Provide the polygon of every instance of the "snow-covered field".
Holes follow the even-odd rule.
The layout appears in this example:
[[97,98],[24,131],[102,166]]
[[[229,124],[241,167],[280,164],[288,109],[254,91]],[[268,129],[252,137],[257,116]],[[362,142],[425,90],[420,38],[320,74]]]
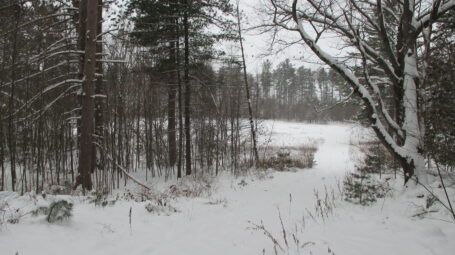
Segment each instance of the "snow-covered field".
[[[72,219],[67,223],[49,224],[43,218],[27,216],[22,218],[19,224],[5,224],[0,231],[0,255],[70,255],[75,254],[138,255],[237,254],[275,254],[275,249],[278,254],[319,254],[378,255],[403,254],[422,255],[433,254],[446,255],[455,254],[455,225],[444,220],[451,219],[442,212],[433,218],[420,219],[412,216],[424,201],[418,198],[413,190],[404,191],[398,183],[393,194],[372,206],[364,207],[347,203],[340,199],[340,185],[345,174],[353,169],[357,153],[352,144],[359,140],[369,139],[370,133],[353,125],[343,124],[322,125],[266,121],[263,126],[270,132],[265,132],[260,141],[263,146],[278,147],[298,146],[310,143],[318,143],[315,168],[286,172],[269,171],[265,174],[252,173],[246,176],[235,178],[225,174],[215,179],[212,185],[217,187],[209,194],[195,198],[182,197],[169,201],[179,212],[159,215],[150,213],[144,207],[149,203],[121,200],[112,206],[100,207],[73,197],[75,205]],[[9,195],[11,205],[23,203],[27,198],[13,198]]]

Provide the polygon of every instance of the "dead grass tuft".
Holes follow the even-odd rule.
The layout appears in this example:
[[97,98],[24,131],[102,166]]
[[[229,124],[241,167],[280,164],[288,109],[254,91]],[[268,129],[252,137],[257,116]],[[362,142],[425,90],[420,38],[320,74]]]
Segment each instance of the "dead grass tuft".
[[314,155],[317,150],[317,143],[309,143],[299,146],[270,147],[268,149],[267,147],[268,153],[264,153],[265,157],[261,160],[259,168],[272,169],[283,171],[289,170],[295,168],[301,169],[308,168],[312,168],[315,163],[314,159]]

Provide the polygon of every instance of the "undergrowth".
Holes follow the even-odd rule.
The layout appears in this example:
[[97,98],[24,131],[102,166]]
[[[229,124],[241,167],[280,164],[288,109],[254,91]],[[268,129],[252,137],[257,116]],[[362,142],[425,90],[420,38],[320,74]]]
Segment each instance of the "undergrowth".
[[312,168],[315,163],[314,156],[317,150],[317,147],[315,143],[310,144],[297,147],[283,147],[277,148],[270,153],[270,152],[261,160],[259,164],[259,168],[269,169],[273,169],[281,171],[286,171],[295,168],[301,169],[308,168]]
[[[307,208],[305,212],[302,212],[302,220],[284,219],[279,208],[277,208],[278,215],[277,220],[280,229],[273,229],[265,225],[263,221],[257,223],[249,221],[250,226],[249,229],[259,232],[265,236],[272,244],[272,249],[268,251],[265,247],[262,251],[262,254],[286,255],[315,254],[321,254],[334,255],[335,253],[328,243],[318,243],[312,240],[308,240],[305,236],[306,226],[312,222],[319,225],[324,223],[333,216],[337,205],[337,201],[341,198],[336,195],[334,188],[329,190],[325,185],[323,192],[316,190],[314,190],[315,201],[314,208]],[[292,205],[292,195],[289,193],[289,218],[292,213],[291,211]],[[319,253],[312,253],[317,251]]]
[[347,173],[343,181],[343,187],[344,199],[349,202],[366,206],[370,205],[376,202],[378,199],[383,198],[392,190],[388,181],[389,181],[391,177],[383,177],[383,175],[389,175],[393,173],[392,169],[396,172],[396,167],[394,161],[389,155],[384,147],[377,141],[367,141],[369,142],[359,143],[360,152],[366,156],[359,160],[354,172]]

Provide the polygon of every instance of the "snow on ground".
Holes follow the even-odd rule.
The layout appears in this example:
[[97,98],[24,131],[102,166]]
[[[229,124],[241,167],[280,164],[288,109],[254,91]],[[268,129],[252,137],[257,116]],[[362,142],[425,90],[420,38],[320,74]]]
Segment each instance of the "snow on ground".
[[[74,216],[68,223],[48,224],[42,218],[24,217],[19,224],[7,224],[0,232],[0,253],[7,255],[53,255],[92,254],[127,255],[246,254],[275,254],[274,249],[281,254],[345,254],[354,255],[375,254],[450,255],[455,251],[455,228],[453,224],[436,219],[420,219],[412,217],[414,203],[418,203],[413,193],[406,194],[398,189],[393,197],[388,197],[371,207],[362,207],[331,198],[340,196],[339,186],[345,173],[354,168],[352,141],[367,139],[371,134],[353,125],[343,124],[322,125],[267,121],[263,124],[273,135],[269,137],[266,131],[259,142],[263,146],[287,147],[317,142],[319,147],[315,157],[316,165],[313,169],[288,172],[269,172],[260,178],[256,174],[235,178],[224,174],[216,180],[217,189],[210,195],[197,198],[180,198],[171,204],[180,211],[167,216],[148,213],[144,208],[147,203],[122,200],[114,205],[101,208],[85,202],[75,202]],[[327,217],[317,216],[325,200],[334,207],[327,212]],[[263,228],[271,234],[272,239],[254,226]],[[289,253],[284,240],[283,228],[289,248]],[[300,252],[295,247],[295,242],[299,242]],[[274,248],[272,238],[279,242]],[[128,221],[131,209],[131,227]],[[281,251],[278,245],[286,251]]]

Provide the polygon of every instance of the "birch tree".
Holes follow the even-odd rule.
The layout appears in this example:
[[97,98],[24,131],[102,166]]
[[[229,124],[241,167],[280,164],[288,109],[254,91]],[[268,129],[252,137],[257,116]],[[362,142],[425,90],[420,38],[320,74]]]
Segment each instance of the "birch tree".
[[[425,50],[431,43],[431,29],[445,13],[455,8],[455,0],[404,0],[400,1],[382,0],[347,0],[343,1],[327,0],[316,1],[312,0],[300,1],[270,0],[270,9],[273,19],[273,25],[296,33],[318,58],[338,72],[351,87],[355,95],[359,96],[367,109],[370,124],[377,136],[403,168],[405,184],[415,175],[417,181],[426,182],[426,170],[424,154],[425,149],[424,140],[425,133],[423,112],[425,108],[424,94],[425,56]],[[321,44],[321,38],[336,35],[344,49],[350,50],[349,58],[339,58],[343,51],[333,55]],[[385,93],[388,89],[393,92],[394,103],[390,105],[385,104]]]

